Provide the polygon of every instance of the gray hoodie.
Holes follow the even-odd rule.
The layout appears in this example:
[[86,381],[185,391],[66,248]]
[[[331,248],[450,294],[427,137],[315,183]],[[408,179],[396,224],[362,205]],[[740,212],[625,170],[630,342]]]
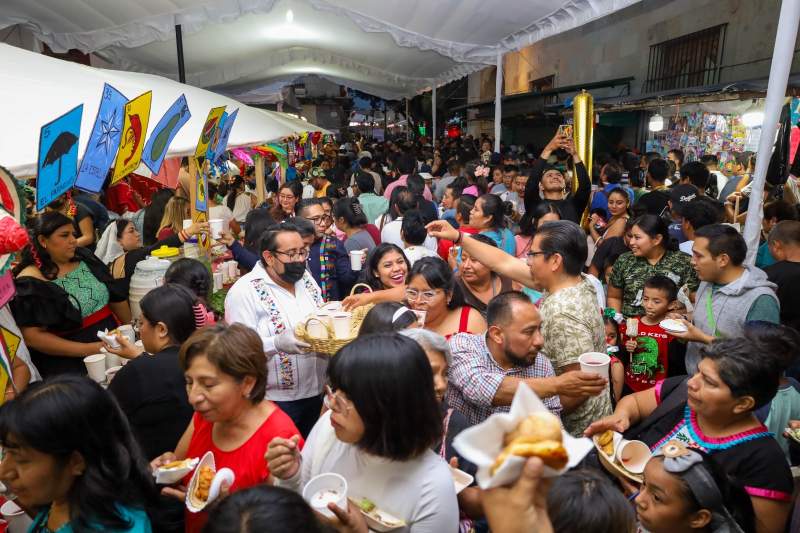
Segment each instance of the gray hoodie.
[[[776,285],[768,280],[766,274],[759,268],[746,266],[742,276],[727,285],[719,286],[704,281],[700,283],[696,296],[693,323],[705,333],[722,338],[734,337],[740,334],[752,306],[761,295],[768,295],[775,299],[776,305],[779,305],[775,291]],[[686,366],[689,375],[695,373],[700,359],[700,349],[703,343],[691,342],[687,345]],[[711,294],[711,314],[716,322],[716,332],[709,318],[708,305],[709,294]]]

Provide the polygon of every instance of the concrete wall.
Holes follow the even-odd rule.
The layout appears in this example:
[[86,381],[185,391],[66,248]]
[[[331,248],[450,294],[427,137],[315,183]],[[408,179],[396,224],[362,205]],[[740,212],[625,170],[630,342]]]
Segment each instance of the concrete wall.
[[[781,0],[645,0],[637,4],[584,26],[544,40],[515,53],[506,54],[504,62],[504,94],[527,92],[531,80],[555,74],[556,87],[631,76],[636,78],[631,87],[632,94],[640,93],[646,79],[650,45],[724,23],[728,24],[724,45],[723,66],[738,65],[722,69],[721,82],[768,76]],[[477,99],[494,98],[493,67],[471,75],[469,95]],[[598,97],[618,95],[621,88],[592,91]],[[800,54],[795,54],[792,71],[800,71]]]

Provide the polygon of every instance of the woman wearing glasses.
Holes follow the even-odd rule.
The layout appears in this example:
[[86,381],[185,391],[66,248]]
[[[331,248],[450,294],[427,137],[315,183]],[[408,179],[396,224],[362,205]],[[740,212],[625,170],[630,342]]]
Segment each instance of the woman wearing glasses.
[[[189,402],[195,412],[174,453],[165,453],[151,462],[151,468],[157,468],[172,461],[200,457],[209,451],[213,452],[216,469],[228,467],[234,472],[235,480],[227,490],[232,492],[266,482],[270,474],[263,457],[269,442],[276,437],[290,439],[302,445],[297,429],[291,420],[275,403],[264,398],[264,392],[268,382],[268,371],[264,364],[262,340],[254,330],[238,324],[228,326],[219,324],[196,331],[182,346],[179,355],[180,364],[184,372]],[[206,512],[192,513],[186,511],[186,533],[199,532],[207,519]],[[183,481],[184,485],[164,488],[163,494],[185,499],[186,485],[191,477],[190,473]]]
[[409,308],[426,312],[425,321],[423,327],[448,338],[457,333],[481,334],[487,330],[486,321],[476,309],[465,305],[462,291],[456,282],[453,272],[446,262],[437,257],[433,258],[427,257],[415,262],[409,275],[405,295]]
[[292,419],[303,434],[307,434],[317,419],[322,405],[321,396],[327,362],[326,358],[308,352],[308,345],[295,337],[293,332],[296,325],[323,304],[321,289],[306,268],[308,251],[297,228],[292,223],[282,223],[267,230],[260,241],[260,259],[251,271],[239,279],[230,289],[225,300],[225,320],[228,324],[241,323],[255,330],[261,338],[267,366],[270,370],[266,396],[277,403]]
[[[329,409],[314,427],[301,454],[295,439],[277,438],[270,442],[266,457],[270,471],[280,485],[299,492],[311,478],[321,473],[336,472],[348,481],[348,497],[358,501],[369,500],[377,509],[405,522],[405,526],[394,530],[400,533],[455,533],[458,529],[458,505],[448,464],[430,449],[441,438],[443,431],[442,420],[434,390],[431,368],[424,351],[417,342],[395,333],[364,335],[341,349],[331,360],[328,371],[329,383],[324,402]],[[352,503],[343,513],[353,520],[362,519]]]
[[302,197],[302,184],[298,181],[290,181],[281,185],[278,191],[276,201],[270,213],[276,222],[281,222],[289,220],[296,215],[296,208]]

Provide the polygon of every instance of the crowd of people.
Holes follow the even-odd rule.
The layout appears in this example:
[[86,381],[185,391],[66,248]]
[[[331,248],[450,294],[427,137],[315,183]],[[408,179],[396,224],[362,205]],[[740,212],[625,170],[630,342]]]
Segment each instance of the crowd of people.
[[[800,293],[800,222],[790,184],[765,191],[762,243],[753,267],[739,229],[748,212],[751,162],[721,168],[714,155],[686,163],[682,152],[596,154],[593,169],[582,162],[572,139],[557,133],[544,148],[502,145],[497,153],[487,137],[377,141],[355,138],[323,150],[306,173],[281,183],[267,175],[266,200],[259,204],[253,168],[208,184],[210,218],[224,220],[218,241],[238,263],[240,275],[224,296],[224,313],[210,309],[214,282],[206,264],[187,256],[172,263],[162,285],[143,296],[135,323],[139,344],[119,334],[114,345],[96,335],[133,321],[128,296],[136,265],[161,246],[179,247],[210,229],[208,223],[183,224],[190,216],[188,173],[183,170],[177,191],[160,190],[143,200],[126,180],[94,196],[76,190],[29,218],[30,241],[13,270],[16,293],[0,323],[22,337],[0,412],[0,482],[34,521],[30,531],[208,532],[291,531],[356,533],[368,531],[358,498],[402,520],[406,533],[483,532],[783,532],[800,526],[791,467],[800,463],[800,444],[790,431],[800,427],[800,312],[793,302]],[[528,386],[573,437],[594,437],[610,429],[647,445],[652,453],[640,483],[605,468],[594,451],[576,467],[554,478],[544,478],[542,460],[529,458],[517,482],[483,491],[475,483],[456,494],[450,467],[475,475],[478,469],[452,446],[457,434],[509,409],[522,383]],[[206,455],[235,474],[210,507],[194,513],[185,507],[190,476],[168,486],[154,484],[153,471],[171,462]],[[339,301],[347,311],[370,305],[357,337],[332,356],[314,352],[294,330],[326,303]],[[352,503],[329,506],[333,519],[314,512],[300,495],[307,481],[326,472],[344,477]],[[128,361],[104,387],[86,378],[83,357],[106,352]],[[591,351],[610,355],[609,377],[581,370],[580,356]]]

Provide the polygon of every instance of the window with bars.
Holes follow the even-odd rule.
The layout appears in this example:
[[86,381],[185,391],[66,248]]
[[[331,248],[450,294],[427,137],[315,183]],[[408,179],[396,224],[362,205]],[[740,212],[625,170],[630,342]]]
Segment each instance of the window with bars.
[[719,83],[727,23],[716,26],[650,46],[647,78],[643,92],[647,93]]

